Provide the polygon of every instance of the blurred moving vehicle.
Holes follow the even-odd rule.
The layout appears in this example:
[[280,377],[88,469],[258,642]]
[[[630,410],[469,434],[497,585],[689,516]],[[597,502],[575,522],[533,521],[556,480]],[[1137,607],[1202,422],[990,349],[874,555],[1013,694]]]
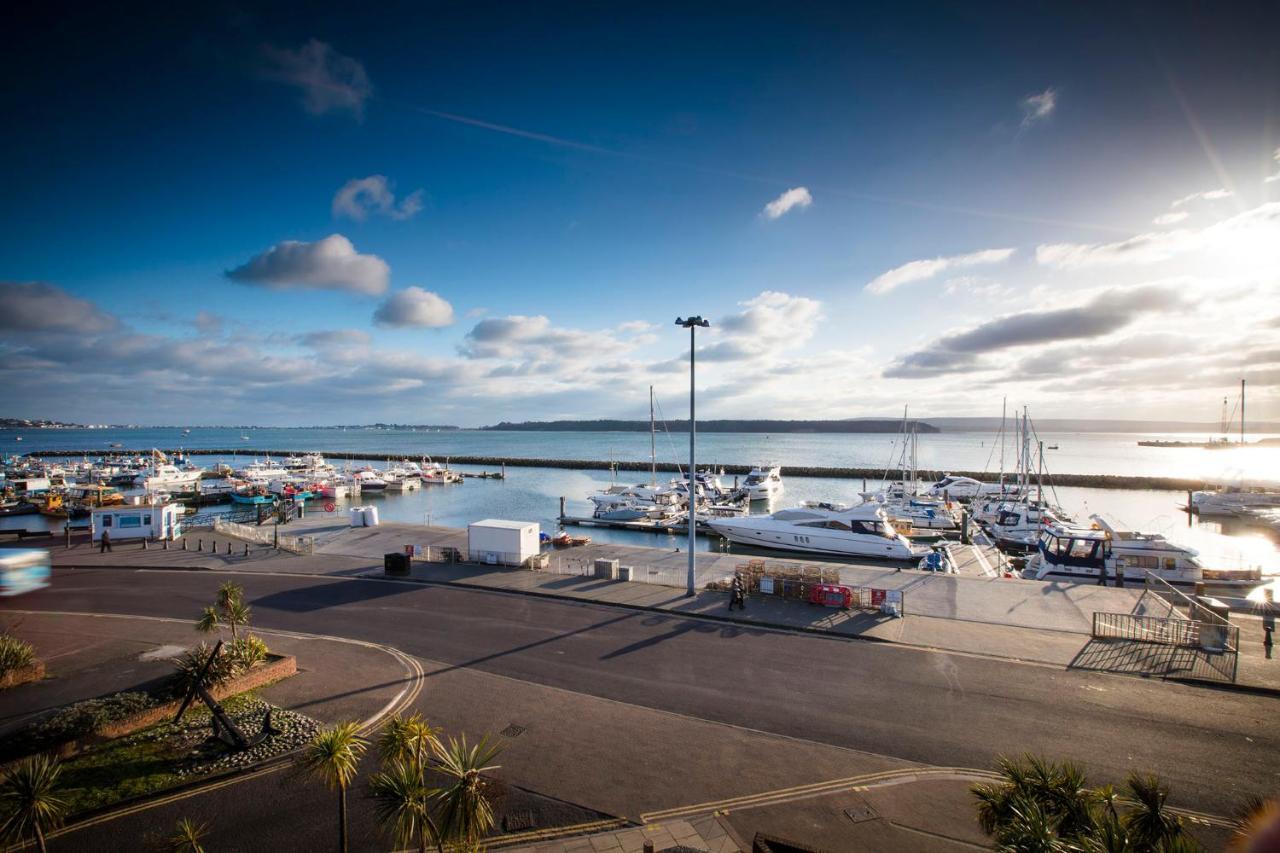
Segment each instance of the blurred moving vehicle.
[[42,549],[0,549],[0,596],[8,597],[48,587],[50,583],[51,573],[51,557],[49,551]]

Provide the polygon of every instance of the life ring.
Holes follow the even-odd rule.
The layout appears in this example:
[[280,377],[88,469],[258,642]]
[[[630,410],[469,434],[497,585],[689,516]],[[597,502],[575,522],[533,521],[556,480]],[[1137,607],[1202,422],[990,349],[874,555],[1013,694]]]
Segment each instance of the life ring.
[[324,504],[324,510],[329,513],[335,512],[336,506],[334,502],[331,501]]

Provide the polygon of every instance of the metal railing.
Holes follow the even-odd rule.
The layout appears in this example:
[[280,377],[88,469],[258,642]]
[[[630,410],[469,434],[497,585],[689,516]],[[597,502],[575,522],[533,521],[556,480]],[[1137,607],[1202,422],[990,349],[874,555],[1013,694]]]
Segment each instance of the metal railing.
[[1141,616],[1127,613],[1095,612],[1093,616],[1092,636],[1097,639],[1120,639],[1185,647],[1199,647],[1201,640],[1199,622],[1180,617]]
[[268,545],[296,554],[309,555],[314,552],[314,539],[309,536],[290,536],[278,535],[274,527],[259,527],[218,519],[214,519],[213,531],[255,544]]

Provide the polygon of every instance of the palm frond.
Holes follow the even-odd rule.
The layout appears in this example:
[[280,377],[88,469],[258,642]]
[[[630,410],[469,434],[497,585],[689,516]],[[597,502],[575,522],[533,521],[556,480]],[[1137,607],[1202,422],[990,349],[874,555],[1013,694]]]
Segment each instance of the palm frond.
[[209,832],[209,823],[198,824],[189,818],[182,818],[176,824],[174,834],[169,837],[167,847],[169,853],[204,853],[204,848],[201,841]]
[[322,779],[329,788],[347,788],[357,773],[359,762],[369,744],[359,733],[359,724],[355,722],[344,722],[318,733],[304,748],[298,760],[301,767],[312,776]]
[[370,793],[379,822],[388,828],[396,845],[425,847],[427,843],[438,844],[440,840],[437,826],[431,816],[430,803],[439,791],[426,785],[420,772],[407,761],[393,760],[370,780]]
[[57,794],[61,765],[57,759],[42,754],[26,758],[10,766],[0,780],[0,838],[8,842],[21,842],[60,825],[66,815],[67,803]]

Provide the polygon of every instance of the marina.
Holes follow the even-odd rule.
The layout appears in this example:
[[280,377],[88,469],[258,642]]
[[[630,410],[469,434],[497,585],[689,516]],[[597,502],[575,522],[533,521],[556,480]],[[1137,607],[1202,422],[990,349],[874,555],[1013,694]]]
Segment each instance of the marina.
[[[269,512],[279,501],[306,503],[308,514],[343,513],[346,507],[374,500],[384,521],[464,525],[482,514],[537,521],[548,540],[561,538],[562,529],[582,531],[562,538],[616,544],[687,546],[687,525],[680,506],[687,491],[687,478],[665,476],[682,473],[681,466],[655,459],[596,467],[532,466],[513,436],[510,457],[486,457],[483,465],[456,462],[451,456],[430,463],[372,449],[335,455],[306,449],[282,454],[260,452],[164,454],[173,468],[189,466],[200,470],[196,492],[161,492],[208,517],[250,509]],[[1003,487],[996,472],[977,472],[982,480],[947,470],[911,474],[867,467],[868,478],[805,476],[788,465],[775,466],[785,491],[773,500],[753,501],[741,488],[756,463],[723,464],[699,473],[698,550],[786,553],[775,538],[772,551],[762,548],[760,536],[743,532],[782,510],[814,514],[800,523],[841,521],[833,516],[873,500],[890,509],[886,520],[911,543],[895,559],[912,570],[942,542],[959,542],[966,512],[972,537],[980,536],[982,524],[990,525],[992,544],[1003,538],[1007,552],[989,563],[1015,573],[1038,547],[1039,515],[1017,541],[1002,533],[1001,506],[1026,494],[1011,469]],[[1096,511],[1131,521],[1123,528],[1161,535],[1199,552],[1206,569],[1251,571],[1270,578],[1280,566],[1280,551],[1271,517],[1263,513],[1178,513],[1188,505],[1187,491],[1086,488],[1060,485],[1065,476],[1055,473],[1048,478],[1057,511],[1064,516],[1088,520]],[[85,462],[122,483],[118,491],[132,500],[139,495],[138,472],[156,467],[152,452],[120,449],[96,455],[56,455],[34,444],[25,457],[28,466],[62,466],[64,471],[84,470]],[[0,528],[23,530],[59,529],[69,519],[46,515],[16,496],[5,503]],[[9,482],[40,492],[50,478],[15,471]],[[917,456],[927,456],[942,436],[916,438]],[[877,441],[898,454],[906,445],[900,436],[887,435]],[[644,470],[650,482],[625,486],[626,471]],[[787,534],[809,537],[812,556],[820,556],[812,531]],[[1238,493],[1232,488],[1192,490],[1210,495]],[[857,559],[856,555],[827,554],[825,559]],[[990,435],[978,440],[991,452]],[[384,438],[374,431],[365,443]]]

